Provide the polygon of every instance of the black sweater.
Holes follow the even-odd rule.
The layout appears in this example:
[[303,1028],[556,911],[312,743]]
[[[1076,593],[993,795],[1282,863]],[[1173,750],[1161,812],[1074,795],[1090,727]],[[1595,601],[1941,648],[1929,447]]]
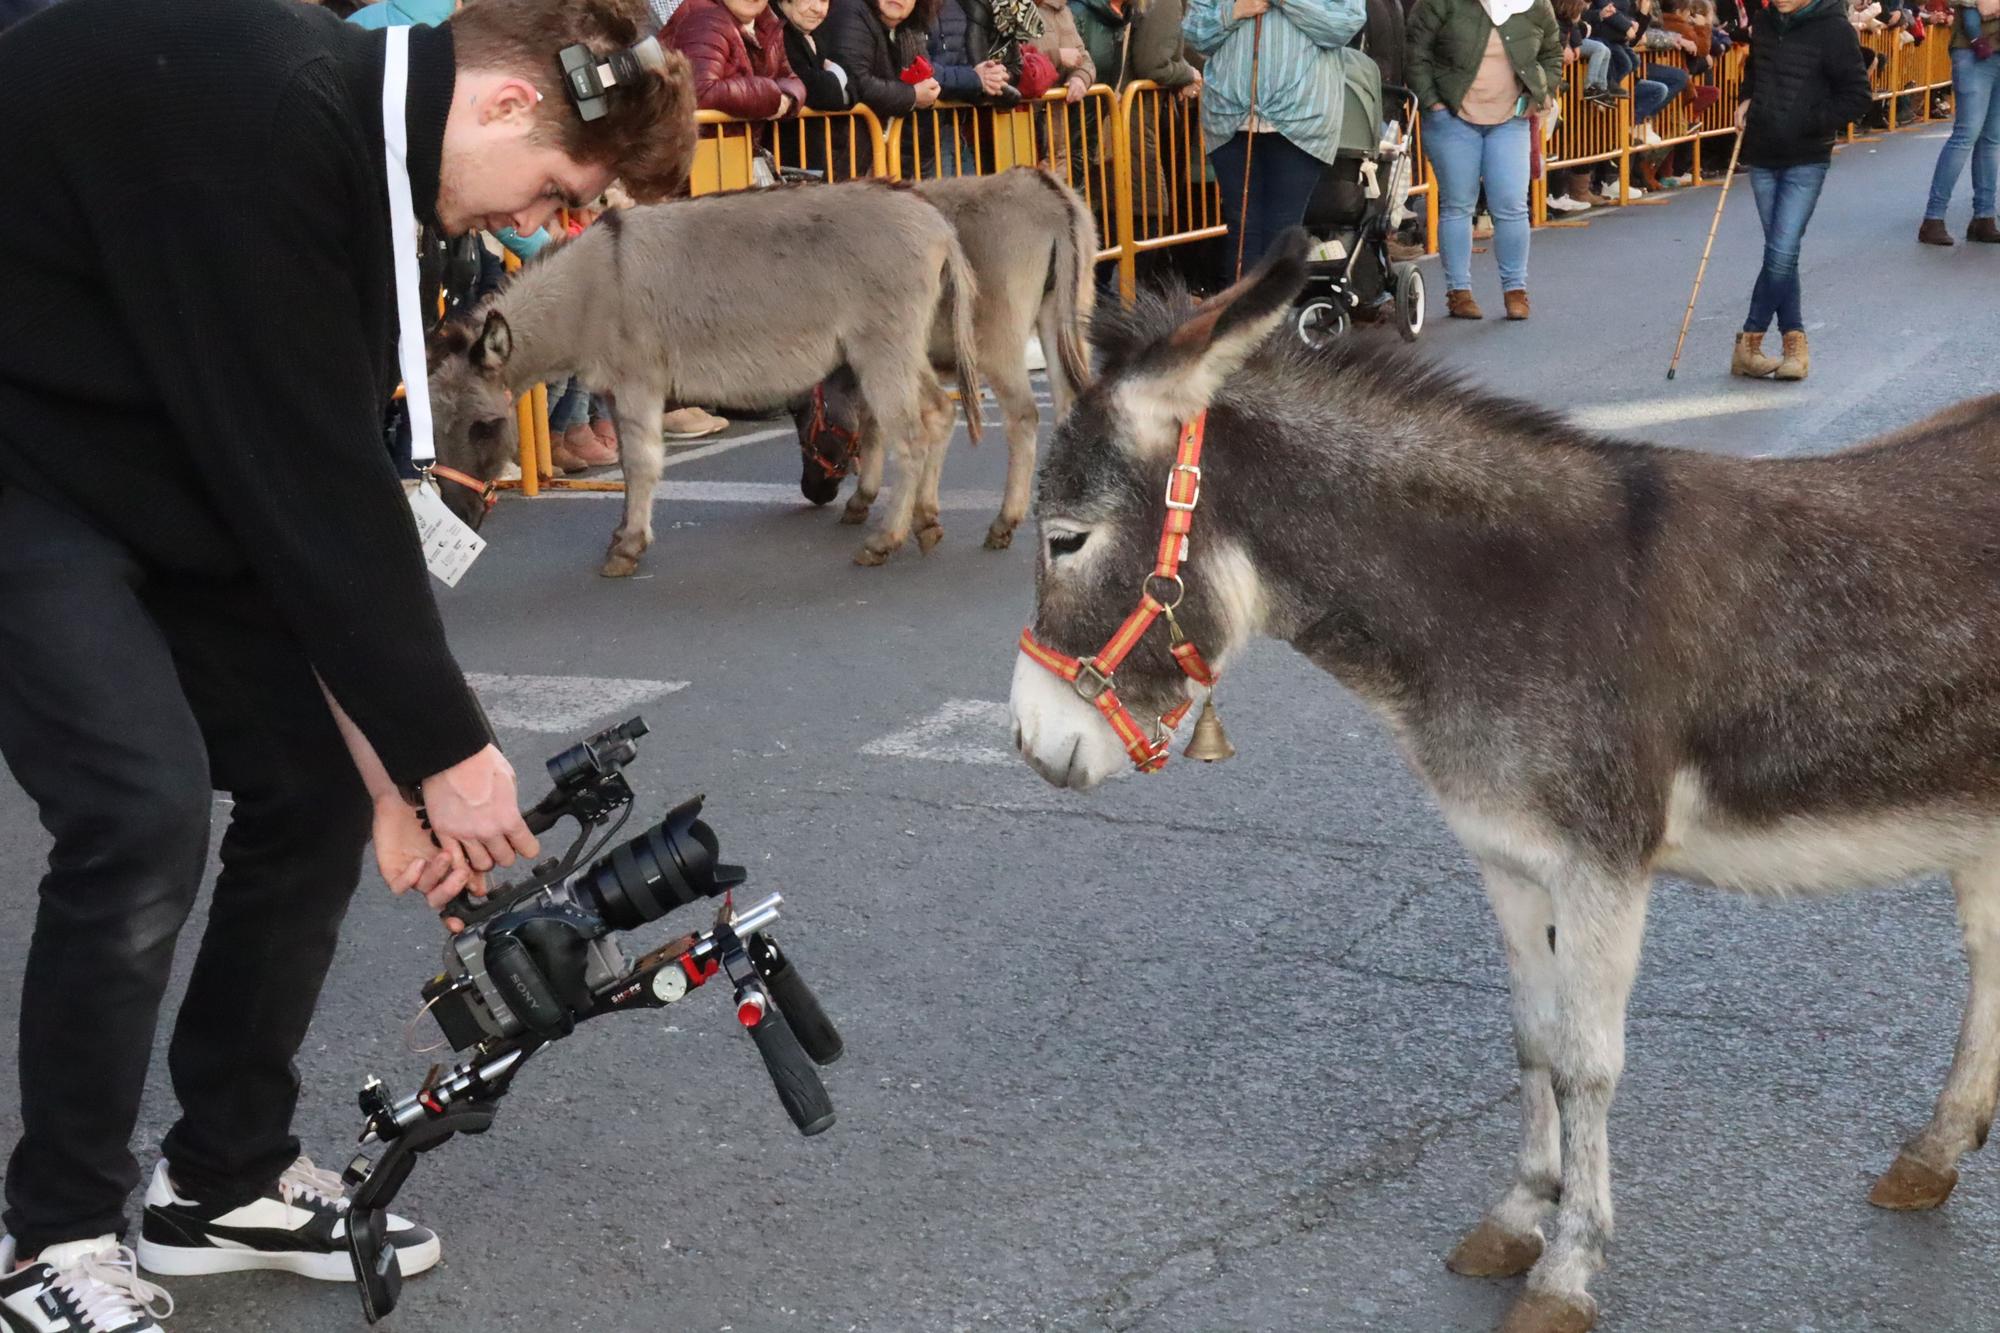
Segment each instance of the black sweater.
[[1747,165],[1770,168],[1829,162],[1835,137],[1868,110],[1872,94],[1856,33],[1839,0],[1818,0],[1784,24],[1775,8],[1760,8],[1753,21],[1753,34],[1741,95],[1750,101],[1740,159]]
[[[8,240],[0,248],[0,486],[18,486],[77,513],[123,543],[160,578],[261,586],[330,689],[399,781],[416,781],[470,756],[490,740],[487,725],[448,649],[408,506],[382,442],[382,411],[399,378],[380,104],[385,38],[288,0],[66,0],[0,37],[0,181],[8,182]],[[455,77],[450,30],[413,28],[407,118],[413,193],[421,220],[434,222],[442,139]]]

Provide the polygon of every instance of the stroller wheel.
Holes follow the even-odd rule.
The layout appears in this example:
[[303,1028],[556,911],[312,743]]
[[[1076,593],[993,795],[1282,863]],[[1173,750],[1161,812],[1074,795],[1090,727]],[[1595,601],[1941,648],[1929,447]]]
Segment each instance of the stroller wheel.
[[1347,332],[1349,325],[1348,313],[1333,301],[1316,300],[1299,308],[1295,326],[1299,337],[1307,346],[1316,349],[1324,349]]
[[1422,272],[1413,262],[1394,265],[1394,298],[1398,327],[1405,341],[1414,341],[1419,337],[1426,320],[1425,284]]

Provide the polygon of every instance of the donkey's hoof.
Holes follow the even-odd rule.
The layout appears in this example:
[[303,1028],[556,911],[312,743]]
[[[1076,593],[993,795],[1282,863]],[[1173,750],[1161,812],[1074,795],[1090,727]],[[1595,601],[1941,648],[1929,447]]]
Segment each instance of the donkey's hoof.
[[623,578],[631,576],[638,568],[638,557],[614,552],[608,555],[599,572],[602,577],[611,578]]
[[921,554],[927,555],[940,543],[946,533],[940,524],[933,523],[920,529],[915,533]]
[[1477,1227],[1463,1239],[1445,1262],[1450,1271],[1463,1276],[1479,1278],[1514,1277],[1527,1272],[1539,1258],[1543,1249],[1543,1240],[1538,1233],[1515,1234],[1505,1231],[1488,1218],[1481,1221]]
[[1500,1327],[1499,1333],[1587,1333],[1596,1325],[1597,1311],[1595,1300],[1586,1294],[1580,1297],[1568,1297],[1545,1292],[1529,1291],[1517,1301]]
[[990,550],[1004,550],[1010,548],[1015,530],[1011,525],[1004,526],[996,522],[989,530],[984,541],[984,548]]
[[845,525],[859,525],[866,521],[871,507],[866,504],[858,505],[851,500],[842,511],[840,522]]
[[1900,1155],[1875,1184],[1869,1197],[1870,1204],[1889,1210],[1904,1211],[1930,1210],[1941,1206],[1951,1194],[1958,1179],[1958,1172],[1950,1167],[1941,1171],[1905,1153]]
[[889,553],[885,551],[880,551],[868,546],[864,546],[853,556],[853,562],[858,565],[868,567],[880,566],[886,563]]

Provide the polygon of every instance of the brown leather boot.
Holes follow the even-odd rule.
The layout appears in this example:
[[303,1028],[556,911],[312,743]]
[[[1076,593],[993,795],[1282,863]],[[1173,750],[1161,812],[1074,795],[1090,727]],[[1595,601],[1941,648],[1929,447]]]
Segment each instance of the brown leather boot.
[[1967,241],[1985,243],[2000,243],[2000,221],[1993,217],[1975,217],[1971,222],[1966,237]]
[[1452,318],[1474,320],[1483,319],[1483,314],[1472,293],[1468,288],[1447,291],[1447,314]]
[[1919,243],[1949,248],[1955,244],[1942,218],[1924,218],[1917,235]]
[[1504,292],[1505,318],[1511,321],[1527,320],[1530,316],[1530,306],[1527,292],[1523,288]]
[[1760,378],[1768,376],[1779,369],[1780,362],[1762,352],[1763,333],[1738,332],[1730,365],[1731,375]]
[[1802,380],[1808,376],[1810,361],[1806,333],[1800,329],[1783,333],[1783,359],[1776,369],[1775,378],[1782,380]]

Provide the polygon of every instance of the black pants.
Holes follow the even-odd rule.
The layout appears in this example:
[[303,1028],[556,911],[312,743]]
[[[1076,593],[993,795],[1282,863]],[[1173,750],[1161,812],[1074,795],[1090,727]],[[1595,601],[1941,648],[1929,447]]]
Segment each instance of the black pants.
[[[1239,132],[1226,142],[1211,149],[1210,158],[1219,184],[1224,218],[1230,227],[1229,273],[1234,274],[1237,249],[1240,243],[1245,273],[1254,268],[1282,232],[1302,224],[1315,187],[1327,169],[1324,163],[1276,132],[1259,132],[1252,147],[1249,133]],[[1244,199],[1245,154],[1250,162],[1249,198]]]
[[204,871],[214,789],[234,796],[208,924],[174,1031],[168,1061],[183,1115],[163,1145],[180,1188],[205,1202],[239,1205],[270,1184],[299,1153],[289,1128],[299,1086],[292,1060],[306,1033],[358,873],[370,807],[306,660],[269,598],[253,585],[198,586],[150,577],[118,543],[57,508],[12,489],[0,490],[0,751],[54,839],[29,949],[20,1019],[20,1091],[24,1134],[7,1167],[5,1224],[24,1252],[125,1229],[125,1204],[140,1175],[130,1146],[177,936],[193,905]]

